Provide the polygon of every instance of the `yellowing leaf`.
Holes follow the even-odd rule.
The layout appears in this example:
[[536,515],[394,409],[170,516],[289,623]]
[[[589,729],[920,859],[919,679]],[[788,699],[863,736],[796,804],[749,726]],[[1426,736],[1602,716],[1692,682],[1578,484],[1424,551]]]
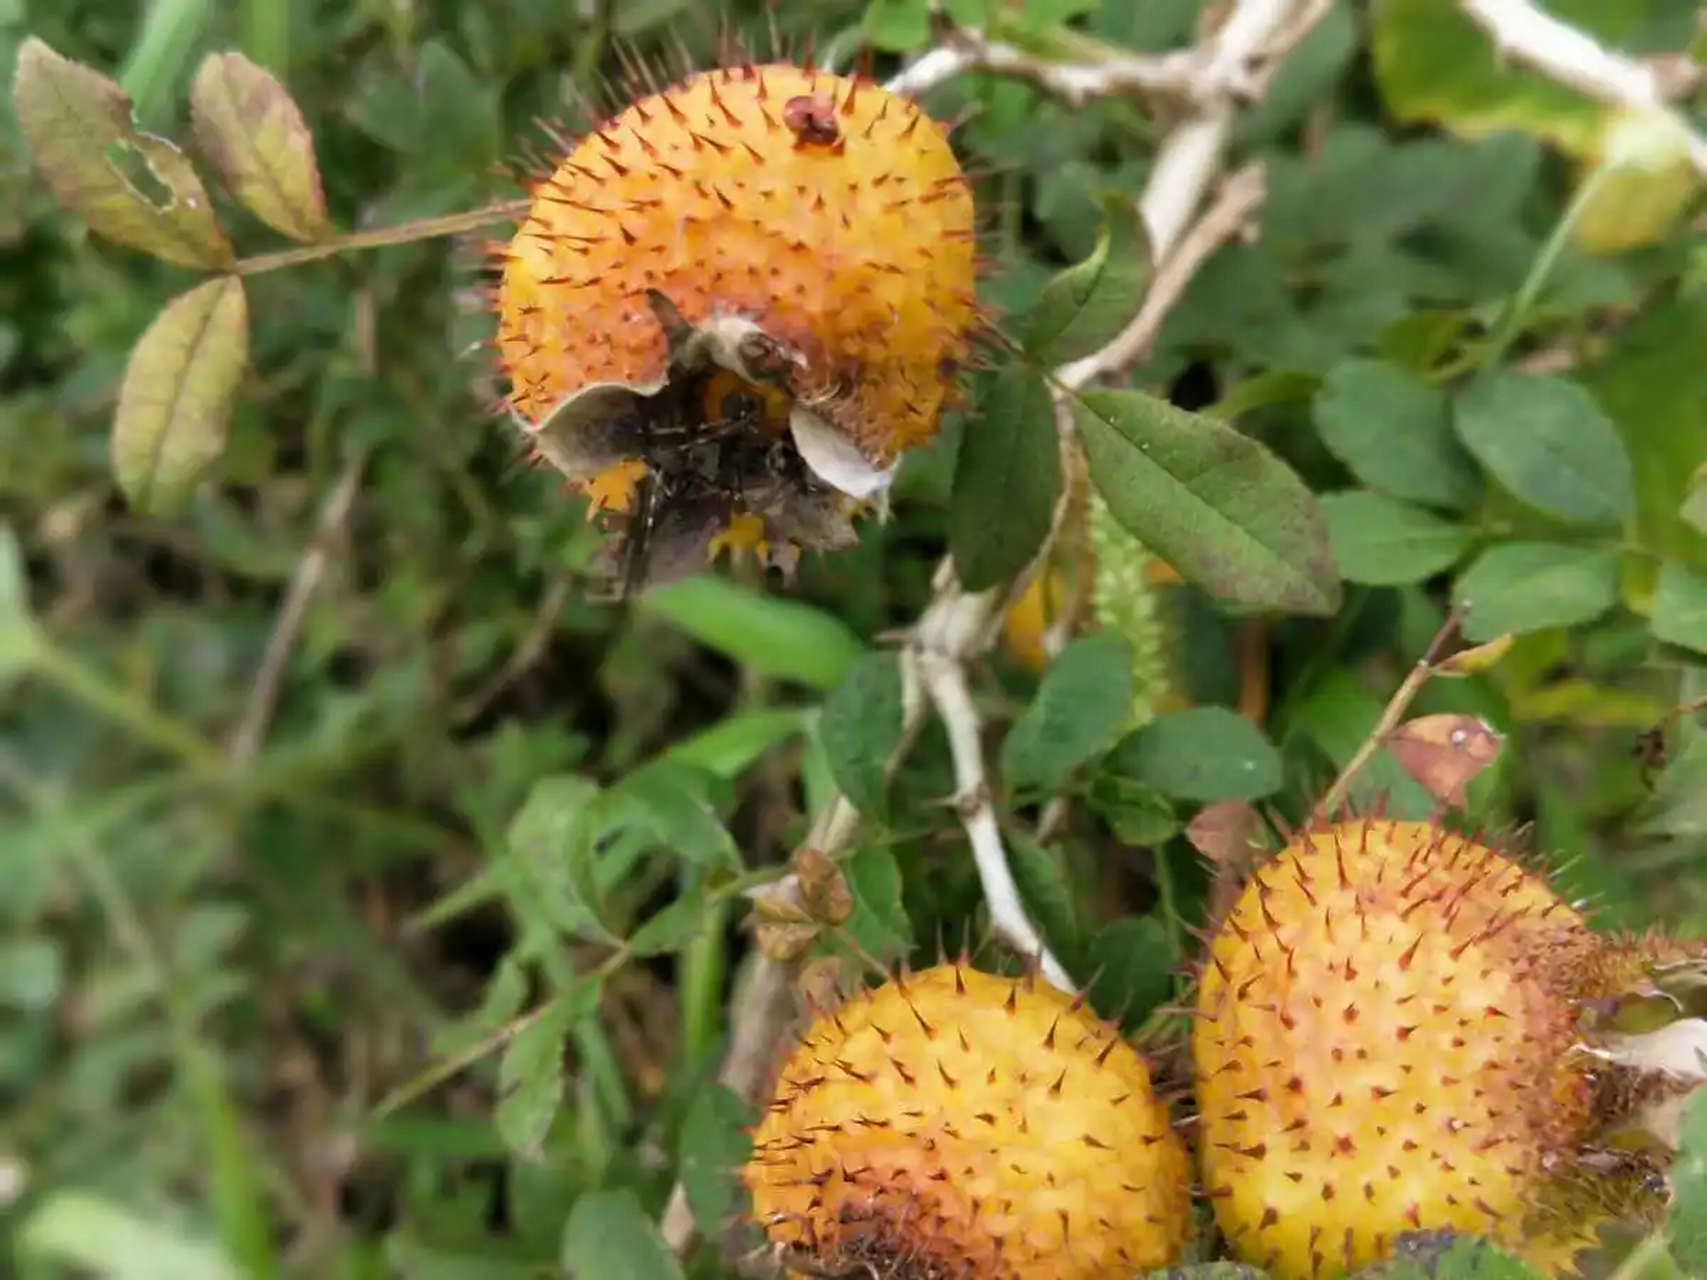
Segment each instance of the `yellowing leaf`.
[[33,36],[19,50],[13,100],[19,126],[42,178],[59,201],[86,221],[92,231],[106,238],[184,267],[220,268],[233,262],[233,250],[218,222],[202,182],[184,154],[169,141],[137,130],[130,99],[115,81],[61,55]]
[[174,299],[153,322],[132,350],[121,387],[111,446],[112,460],[119,486],[137,509],[157,512],[178,506],[225,448],[232,405],[248,361],[248,320],[246,296],[240,278],[225,277],[204,283]]
[[1483,643],[1461,650],[1433,665],[1431,672],[1435,677],[1462,678],[1484,673],[1496,666],[1511,648],[1515,638],[1512,633],[1506,633]]
[[[1380,0],[1374,7],[1372,49],[1377,85],[1388,108],[1400,121],[1430,121],[1468,139],[1488,136],[1504,130],[1517,130],[1549,139],[1566,150],[1581,155],[1591,150],[1598,133],[1598,108],[1586,98],[1498,54],[1491,40],[1455,4],[1432,0]],[[1586,0],[1607,9],[1606,0]],[[1557,12],[1568,20],[1580,15]]]
[[1684,125],[1667,110],[1611,112],[1599,146],[1605,171],[1591,170],[1585,181],[1587,194],[1572,227],[1572,238],[1581,249],[1594,254],[1613,254],[1665,240],[1694,200],[1699,183],[1689,154],[1689,135]]
[[210,53],[199,68],[190,93],[192,126],[197,146],[217,170],[226,186],[255,216],[280,233],[305,242],[323,238],[331,233],[312,137],[294,100],[276,78],[238,52]]

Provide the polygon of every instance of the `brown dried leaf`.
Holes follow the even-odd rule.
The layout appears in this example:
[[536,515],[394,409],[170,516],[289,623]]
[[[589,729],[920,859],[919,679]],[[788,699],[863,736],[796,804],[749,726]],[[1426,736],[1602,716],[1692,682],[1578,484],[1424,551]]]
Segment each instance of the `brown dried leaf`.
[[802,845],[795,853],[791,861],[799,882],[803,903],[808,914],[816,921],[832,925],[844,924],[852,914],[854,899],[845,876],[837,863],[820,850],[810,845]]
[[232,407],[248,362],[248,315],[244,285],[238,277],[228,276],[206,282],[171,300],[132,349],[120,391],[110,450],[117,481],[131,503],[141,511],[158,512],[174,508],[185,499],[226,446]]
[[208,54],[198,70],[190,93],[191,121],[197,146],[219,173],[224,184],[243,205],[274,230],[301,241],[321,240],[334,232],[326,210],[312,136],[295,101],[275,77],[237,52]]
[[137,130],[130,99],[114,80],[59,54],[39,38],[30,37],[19,50],[13,99],[20,129],[43,180],[61,203],[84,219],[96,234],[178,265],[203,268],[224,268],[234,260],[234,252],[219,224],[205,188],[186,156],[169,141]]
[[1497,758],[1504,738],[1485,722],[1473,716],[1446,713],[1416,718],[1395,728],[1386,747],[1405,770],[1441,802],[1460,807],[1465,801],[1465,788]]
[[815,924],[760,923],[755,926],[754,934],[757,947],[766,958],[781,963],[789,963],[797,960],[807,952],[818,937],[819,926]]
[[1238,870],[1248,865],[1263,843],[1263,820],[1255,808],[1243,801],[1223,801],[1206,806],[1188,824],[1185,834],[1194,847],[1207,859],[1218,866]]
[[1431,667],[1430,675],[1446,678],[1464,678],[1487,671],[1499,662],[1511,648],[1515,638],[1513,633],[1505,633],[1481,644],[1464,649],[1441,660]]

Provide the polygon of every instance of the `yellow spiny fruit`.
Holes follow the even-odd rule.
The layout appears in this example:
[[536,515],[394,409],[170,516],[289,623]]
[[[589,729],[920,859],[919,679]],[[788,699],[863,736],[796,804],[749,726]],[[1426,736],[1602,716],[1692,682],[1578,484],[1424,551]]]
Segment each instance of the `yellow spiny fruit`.
[[1397,1236],[1420,1229],[1453,1229],[1494,1239],[1539,1266],[1560,1267],[1593,1237],[1589,1223],[1561,1231],[1559,1197],[1575,1197],[1582,1187],[1578,1157],[1595,1132],[1605,1080],[1592,1056],[1580,1051],[1582,1001],[1619,987],[1632,976],[1632,959],[1616,950],[1541,878],[1485,845],[1427,823],[1361,819],[1302,833],[1254,875],[1210,942],[1193,1031],[1203,1181],[1232,1252],[1283,1280],[1315,1280],[1343,1275],[1384,1257]]
[[[977,324],[973,198],[943,127],[912,102],[861,78],[777,63],[706,70],[636,102],[582,140],[535,189],[531,209],[503,251],[496,340],[512,413],[539,453],[607,506],[626,508],[641,475],[670,473],[663,452],[712,445],[709,465],[723,474],[693,521],[723,534],[742,512],[757,517],[764,536],[809,546],[847,546],[852,505],[881,497],[899,453],[931,439],[954,398]],[[679,474],[697,482],[709,462],[704,448]],[[761,492],[795,463],[781,494]],[[736,376],[721,388],[706,385],[715,372]]]
[[756,1217],[773,1242],[794,1247],[803,1266],[866,1268],[895,1280],[1082,1280],[1139,1273],[1176,1261],[1190,1234],[1189,1156],[1153,1089],[1147,1063],[1133,1047],[1077,999],[1040,982],[991,975],[947,963],[913,976],[898,977],[819,1017],[784,1066],[745,1173]]

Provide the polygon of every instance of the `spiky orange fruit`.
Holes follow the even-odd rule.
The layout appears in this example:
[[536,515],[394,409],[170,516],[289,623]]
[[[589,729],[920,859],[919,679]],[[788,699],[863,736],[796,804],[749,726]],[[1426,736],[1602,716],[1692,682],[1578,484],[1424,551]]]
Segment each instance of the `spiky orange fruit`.
[[[774,436],[789,431],[812,469],[838,489],[862,499],[877,491],[899,452],[932,438],[956,389],[977,321],[973,199],[944,128],[913,103],[861,78],[775,63],[703,71],[635,103],[583,139],[534,190],[533,204],[503,255],[497,342],[514,414],[535,429],[577,396],[608,385],[654,390],[670,374],[672,348],[652,298],[658,295],[707,340],[709,358],[745,378],[764,402],[755,427]],[[591,439],[562,441],[546,454],[577,481],[598,485],[624,455]],[[736,349],[755,334],[773,344],[756,366]],[[621,501],[627,484],[606,479],[606,495]]]
[[962,1276],[979,1280],[1075,1280],[1141,1272],[1176,1260],[1190,1233],[1189,1157],[1153,1087],[1145,1059],[1079,1000],[1040,982],[991,975],[949,963],[913,976],[899,976],[819,1017],[784,1066],[745,1173],[756,1217],[773,1241],[794,1247],[817,1268],[868,1268],[896,1280]]
[[1580,1051],[1582,1002],[1619,981],[1617,954],[1545,880],[1493,848],[1429,823],[1360,819],[1302,833],[1252,876],[1210,943],[1193,1031],[1203,1181],[1233,1252],[1283,1280],[1323,1280],[1380,1260],[1403,1232],[1450,1228],[1494,1239],[1552,1269],[1593,1240],[1591,1232],[1560,1225],[1560,1198],[1578,1195],[1578,1158],[1595,1129],[1600,1080],[1593,1057]]

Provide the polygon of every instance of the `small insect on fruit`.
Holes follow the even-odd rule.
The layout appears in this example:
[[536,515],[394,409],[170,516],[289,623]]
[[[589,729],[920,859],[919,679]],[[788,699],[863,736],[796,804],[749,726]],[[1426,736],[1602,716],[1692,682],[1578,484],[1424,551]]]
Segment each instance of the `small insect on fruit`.
[[801,549],[842,550],[856,542],[855,519],[882,509],[900,454],[935,437],[981,320],[976,298],[973,201],[944,129],[911,102],[863,79],[778,63],[710,70],[639,99],[577,144],[535,189],[528,215],[501,251],[497,345],[511,417],[535,453],[591,496],[595,509],[621,515],[622,542],[605,567],[618,595],[690,573],[722,549],[748,550],[789,570]]
[[1032,979],[995,976],[952,963],[896,978],[819,1016],[784,1065],[745,1172],[755,1216],[773,1243],[787,1248],[799,1274],[873,1275],[906,1280],[969,1276],[981,1280],[1089,1280],[1138,1274],[1177,1261],[1191,1231],[1189,1156],[1138,1052],[1078,999]]

